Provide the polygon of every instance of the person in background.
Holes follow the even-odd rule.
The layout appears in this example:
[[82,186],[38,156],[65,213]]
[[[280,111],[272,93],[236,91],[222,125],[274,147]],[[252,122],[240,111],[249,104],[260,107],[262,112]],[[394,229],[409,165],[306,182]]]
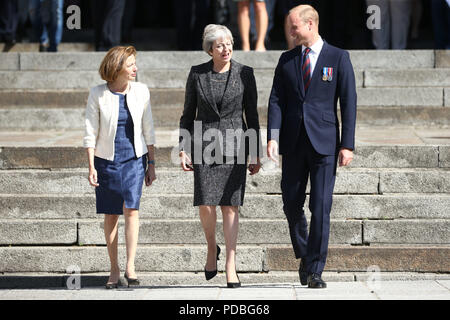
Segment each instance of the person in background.
[[120,214],[125,216],[125,235],[127,260],[125,274],[129,286],[139,285],[135,270],[135,260],[139,229],[139,208],[143,182],[149,187],[156,178],[155,172],[154,151],[155,135],[151,110],[149,90],[146,85],[135,81],[137,72],[136,61],[136,51],[134,47],[117,46],[110,49],[102,61],[99,70],[101,78],[107,82],[94,87],[90,91],[86,108],[86,128],[83,144],[87,151],[89,166],[89,184],[95,188],[97,214],[104,214],[104,231],[111,267],[110,276],[106,285],[107,289],[117,288],[120,275],[120,271],[118,259],[118,222]]
[[[274,26],[274,18],[275,8],[277,0],[265,0],[266,8],[268,16],[268,26],[265,40],[266,42],[270,41],[269,37],[269,33],[270,33]],[[250,9],[251,28],[250,32],[251,36],[251,41],[256,44],[257,38],[257,34],[255,20],[255,13],[254,6],[251,6]]]
[[[264,0],[253,0],[255,13],[255,22],[256,28],[257,38],[255,46],[255,51],[266,51],[264,42],[265,40],[268,27],[268,15],[265,2]],[[250,0],[233,0],[238,2],[238,18],[237,18],[243,51],[250,51],[250,25],[251,27],[250,18]]]
[[173,0],[176,24],[178,49],[183,51],[196,50],[201,50],[202,48],[201,40],[203,29],[208,23],[210,15],[211,0]]
[[433,25],[434,34],[435,42],[435,49],[450,49],[450,0],[431,0],[432,19]]
[[0,41],[4,41],[8,45],[13,46],[16,42],[16,31],[18,23],[18,9],[16,0],[0,0]]
[[422,17],[423,9],[422,1],[420,0],[412,0],[411,24],[411,40],[415,40],[419,38],[419,29]]
[[63,29],[63,10],[64,0],[31,0],[29,4],[30,6],[29,10],[31,23],[32,23],[34,33],[40,44],[39,49],[40,52],[57,52],[58,45],[61,42]]
[[412,8],[412,0],[366,0],[367,6],[374,5],[379,6],[381,13],[381,29],[372,29],[372,41],[375,48],[379,50],[386,49],[394,49],[399,50],[406,49],[408,40],[408,39]]
[[93,14],[92,15],[93,23],[95,31],[95,43],[96,51],[107,51],[114,46],[118,46],[121,42],[122,19],[126,3],[126,0],[96,0],[90,2]]

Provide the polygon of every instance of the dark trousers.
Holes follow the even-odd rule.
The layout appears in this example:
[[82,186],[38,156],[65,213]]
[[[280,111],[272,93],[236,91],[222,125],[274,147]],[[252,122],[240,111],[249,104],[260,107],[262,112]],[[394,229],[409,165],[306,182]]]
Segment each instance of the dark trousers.
[[96,0],[91,2],[93,11],[93,20],[95,31],[95,43],[97,51],[106,51],[115,46],[120,45],[121,39],[121,23],[126,1],[124,0]]
[[435,49],[450,49],[450,9],[445,0],[431,0],[432,19],[434,32],[435,44]]
[[[303,126],[302,127],[297,147],[294,153],[283,155],[282,160],[282,175],[281,186],[283,202],[283,209],[288,221],[291,240],[296,258],[302,258],[309,273],[321,274],[325,266],[328,249],[330,222],[330,214],[332,203],[332,196],[335,182],[337,159],[336,155],[327,156],[318,154],[314,149]],[[311,218],[309,234],[307,221],[303,207],[305,202],[308,177],[310,178],[310,188],[309,208],[311,212]]]
[[15,40],[16,31],[18,23],[18,17],[19,17],[18,13],[17,0],[2,0],[0,3],[0,41],[4,41],[9,42]]
[[174,6],[176,23],[178,50],[202,50],[202,37],[205,26],[210,22],[210,0],[174,0]]

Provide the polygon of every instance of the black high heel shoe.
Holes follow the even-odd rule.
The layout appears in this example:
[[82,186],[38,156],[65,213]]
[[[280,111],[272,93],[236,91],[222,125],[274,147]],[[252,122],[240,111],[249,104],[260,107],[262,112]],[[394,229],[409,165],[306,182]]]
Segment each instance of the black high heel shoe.
[[140,281],[136,278],[129,278],[127,274],[126,273],[125,271],[124,276],[128,283],[128,287],[133,286],[138,286],[140,285]]
[[213,278],[217,275],[217,261],[221,259],[219,259],[220,251],[221,251],[219,246],[217,245],[216,244],[217,248],[216,267],[216,269],[212,271],[207,271],[205,267],[204,271],[206,280],[208,281]]
[[108,289],[113,289],[118,288],[118,287],[120,280],[120,275],[118,281],[114,283],[110,282],[108,282],[105,284],[105,288]]
[[105,286],[106,289],[113,289],[118,288],[118,282],[114,283],[107,283]]
[[238,279],[238,282],[227,282],[227,288],[237,288],[241,287],[241,283],[238,274],[237,276],[237,272],[236,274]]

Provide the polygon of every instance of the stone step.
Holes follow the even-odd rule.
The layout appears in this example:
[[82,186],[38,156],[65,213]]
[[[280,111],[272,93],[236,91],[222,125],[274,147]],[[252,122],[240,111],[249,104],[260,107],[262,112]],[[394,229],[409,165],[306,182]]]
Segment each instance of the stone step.
[[364,70],[364,87],[434,87],[432,86],[441,87],[450,87],[450,83],[449,70],[445,68],[438,68],[440,69],[432,68],[434,69],[408,70]]
[[[377,110],[377,112],[384,110],[391,110],[386,107],[409,107],[401,109],[410,110],[413,108],[421,107],[425,110],[432,107],[437,107],[450,106],[450,88],[438,87],[430,87],[405,88],[386,87],[382,88],[373,87],[371,88],[357,88],[358,100],[358,111],[362,110],[366,107],[375,108],[386,108]],[[39,89],[12,89],[0,88],[0,108],[22,109],[73,108],[85,109],[89,91],[88,87],[81,89],[53,89],[49,88]],[[183,88],[153,88],[149,89],[152,108],[164,107],[171,110],[170,112],[178,112],[181,116],[181,111],[184,104],[185,92],[183,84]],[[271,88],[258,88],[258,106],[267,108]],[[178,111],[172,111],[174,107]]]
[[[411,272],[450,272],[449,266],[450,246],[418,246],[330,246],[325,271],[336,271],[340,272],[351,271],[366,272],[369,267],[378,266],[380,271]],[[67,247],[57,247],[30,246],[32,247],[0,247],[0,270],[5,273],[40,272],[54,272],[65,273],[68,267],[77,266],[82,273],[103,272],[109,272],[110,265],[106,247],[73,246]],[[173,275],[177,272],[196,272],[203,273],[206,256],[206,245],[172,245],[168,246],[140,245],[137,250],[136,261],[136,272],[169,272]],[[238,245],[236,254],[237,272],[244,272],[298,271],[298,262],[294,256],[290,245],[251,246],[243,245]],[[125,264],[125,246],[119,245],[119,265],[123,271]],[[224,270],[225,257],[223,253],[218,263],[218,269],[221,274]]]
[[[95,221],[91,220],[87,221],[81,220],[1,220],[0,227],[0,245],[104,245],[104,228],[103,221]],[[139,237],[138,244],[201,244],[205,242],[200,220],[180,220],[166,220],[155,219],[140,221]],[[239,244],[290,244],[290,239],[288,226],[286,220],[276,219],[241,219],[239,226],[240,230],[238,240]],[[336,220],[332,219],[330,225],[330,243],[337,244],[362,244],[362,221],[352,220]],[[445,231],[441,236],[434,234],[450,226],[450,218],[446,224],[446,220],[437,220],[427,221],[420,231],[428,231],[424,234],[414,243],[446,243]],[[379,234],[375,226],[370,225],[371,237],[379,237],[374,242],[382,242],[385,238],[390,241],[390,238]],[[218,221],[216,226],[217,234],[217,241],[224,243],[222,228],[222,221]],[[119,228],[119,243],[125,244],[124,225],[121,221]],[[409,230],[411,235],[415,235],[414,230]],[[393,230],[388,225],[388,230]]]
[[[10,107],[6,108],[0,108],[0,131],[15,131],[19,130],[28,131],[71,130],[84,130],[85,116],[85,112],[84,108],[47,108]],[[450,126],[450,108],[438,106],[398,107],[362,107],[358,108],[358,117],[357,121],[358,125],[373,125],[378,126],[397,125],[441,126]],[[156,128],[177,128],[183,111],[183,107],[169,107],[154,106],[152,109],[153,120]],[[264,128],[267,126],[267,107],[259,107],[258,111],[260,126]],[[340,111],[338,111],[338,117],[340,122]]]
[[[93,193],[93,188],[87,183],[87,170],[80,170],[75,172],[65,171],[10,170],[1,170],[0,175],[0,185],[2,185],[2,193],[11,194],[78,194]],[[340,170],[337,175],[335,193],[355,193],[374,194],[378,193],[381,173],[377,170],[355,170]],[[158,170],[157,179],[151,187],[144,187],[144,194],[193,194],[193,172],[183,172],[181,168],[174,170]],[[280,193],[280,183],[281,175],[279,170],[251,176],[248,175],[246,193]],[[450,172],[433,171],[425,173],[429,180],[427,185],[420,187],[439,192],[445,192],[449,186],[450,179],[447,180],[447,187],[444,180],[450,176]],[[406,174],[417,179],[422,176],[420,172],[397,173],[399,178],[403,179]],[[391,184],[395,184],[395,173],[387,176]],[[383,186],[388,193],[389,186]],[[400,183],[405,182],[401,179]]]
[[[450,168],[450,146],[446,145],[437,146],[433,145],[365,145],[357,144],[351,168]],[[45,146],[45,144],[53,144],[58,138],[58,134],[54,134],[53,139],[47,140],[47,135],[42,138],[44,146],[39,147],[25,146],[8,146],[0,147],[0,169],[4,170],[19,169],[50,169],[73,168],[87,168],[86,149],[80,146]],[[163,168],[179,168],[178,150],[176,145],[177,133],[172,136],[158,139],[158,133],[155,153],[155,157],[158,169]],[[74,136],[63,136],[63,142],[72,145],[80,145],[82,141],[82,134]],[[269,172],[274,164],[267,160],[266,154],[263,158],[263,169]],[[20,144],[20,140],[28,137],[12,136],[6,137],[15,145]],[[39,145],[39,133],[36,133],[37,141],[32,144]],[[266,141],[262,132],[262,141]],[[265,154],[264,143],[263,148]]]
[[[353,168],[338,170],[336,178],[335,194],[367,194],[390,193],[450,193],[450,171],[445,169],[361,169]],[[92,188],[87,181],[87,169],[76,171],[7,170],[0,171],[0,182],[3,194],[82,194],[94,192]],[[162,169],[157,171],[157,179],[151,187],[143,187],[143,194],[193,194],[193,172],[183,172],[181,168],[173,170],[166,170]],[[258,174],[253,176],[247,175],[246,193],[262,193],[275,194],[280,193],[281,170],[275,169],[273,170],[263,170]]]
[[[372,195],[340,195],[334,194],[331,215],[332,219],[343,220],[347,219],[360,220],[366,219],[386,221],[408,219],[413,220],[449,219],[450,194],[394,194]],[[0,194],[0,218],[7,220],[19,219],[24,221],[33,219],[44,220],[52,219],[67,220],[82,219],[103,222],[103,215],[96,215],[95,196],[93,189],[90,194],[80,195],[73,194],[67,195],[33,194]],[[189,219],[198,220],[198,208],[193,206],[193,196],[189,194],[162,194],[144,193],[141,199],[139,215],[141,220],[161,219],[166,220]],[[285,219],[281,195],[254,194],[247,191],[244,201],[244,205],[239,208],[240,219]],[[308,208],[309,196],[306,196],[304,209],[308,220],[311,216]],[[221,219],[220,209],[217,219]]]
[[[101,52],[82,52],[36,53],[0,53],[0,70],[76,70],[84,71],[97,70],[105,53]],[[352,63],[355,69],[389,68],[397,69],[446,67],[450,66],[448,54],[445,50],[440,51],[426,50],[349,50]],[[164,51],[160,52],[156,51],[148,52],[138,52],[137,59],[139,70],[154,69],[188,69],[193,65],[204,63],[211,58],[205,53],[200,51],[190,52]],[[250,52],[243,52],[237,49],[233,54],[233,59],[254,68],[275,68],[282,51]]]
[[[389,221],[379,220],[338,220],[332,219],[330,223],[330,244],[350,244],[354,245],[371,244],[445,244],[450,245],[450,218],[445,219],[421,220],[393,220]],[[1,220],[0,229],[0,245],[104,245],[104,226],[102,221],[91,221],[81,220]],[[201,244],[205,242],[200,220],[167,220],[153,219],[140,221],[139,244]],[[289,228],[285,219],[241,219],[239,226],[240,230],[238,240],[239,244],[290,244]],[[221,232],[223,225],[222,221],[218,221],[216,226],[217,234],[217,241],[224,243],[223,233]],[[119,225],[119,243],[125,244],[124,224],[122,221]]]
[[[32,52],[43,55],[43,54],[38,51],[40,46],[38,42],[34,43],[26,42],[18,42],[12,46],[11,45],[0,42],[0,52],[2,52],[3,56],[0,56],[0,60],[1,59],[8,55],[18,55],[27,52]],[[63,40],[58,46],[58,54],[63,53],[72,53],[73,51],[90,52],[95,53],[95,45],[92,40],[92,42],[63,42],[67,40]],[[7,68],[7,65],[0,64],[1,66]],[[15,68],[19,68],[16,65]]]
[[[437,87],[427,85],[422,87],[412,88],[381,87],[357,88],[358,102],[358,106],[441,106],[448,105],[448,99],[444,99],[444,91],[448,92],[449,88],[445,88],[444,85]],[[104,82],[99,79],[98,73],[93,72],[87,72],[81,76],[77,77],[73,77],[73,72],[65,71],[54,73],[49,73],[45,81],[41,81],[41,72],[37,72],[28,71],[23,74],[17,74],[13,72],[0,72],[0,86],[3,90],[7,89],[4,93],[11,92],[11,89],[28,90],[50,90],[54,91],[60,89],[64,92],[68,90],[85,90],[84,97],[88,94],[89,88]],[[153,88],[151,83],[140,79],[141,82],[147,83],[150,87],[150,94],[153,95],[153,91],[159,89],[159,94],[166,95],[156,100],[160,102],[162,98],[162,104],[154,104],[154,106],[159,106],[168,105],[166,100],[167,95],[171,105],[181,107],[184,103],[184,89],[185,81],[173,83],[163,83],[171,79],[156,83],[157,87]],[[262,79],[257,77],[257,83],[265,84],[265,87],[258,86],[258,106],[267,106],[271,88],[272,80],[268,74]],[[14,100],[16,98],[3,98],[8,101]],[[175,87],[164,88],[170,85]],[[69,93],[73,96],[73,91]],[[82,105],[85,105],[85,99]],[[49,105],[55,105],[50,102]]]
[[[0,88],[5,89],[30,89],[37,90],[60,89],[87,89],[103,82],[100,77],[97,71],[70,71],[63,70],[59,71],[48,71],[45,78],[40,78],[42,71],[0,71]],[[393,70],[377,69],[359,70],[355,70],[356,88],[362,88],[381,87],[385,88],[398,87],[450,87],[450,81],[448,75],[448,69],[444,68],[429,68],[431,69]],[[179,69],[171,70],[159,69],[157,70],[145,69],[138,72],[137,81],[145,83],[151,89],[165,88],[184,89],[188,75],[189,69]],[[255,75],[257,88],[261,89],[263,88],[270,89],[273,83],[274,69],[255,69],[254,73]]]
[[[146,294],[146,298],[180,300],[186,300],[186,291],[191,286],[199,286],[197,290],[203,286],[212,286],[217,289],[226,287],[226,276],[225,272],[219,272],[216,277],[206,282],[203,272],[139,272],[141,287],[149,287],[154,290]],[[0,279],[0,289],[32,289],[56,288],[67,289],[67,282],[79,275],[59,274],[40,272],[32,272],[30,273],[4,273]],[[267,284],[275,285],[271,290],[275,299],[292,299],[291,295],[284,295],[276,285],[291,284],[300,285],[297,271],[286,271],[253,272],[238,273],[244,289],[248,284],[250,287]],[[445,273],[415,272],[383,272],[377,273],[376,281],[397,281],[450,280],[450,275]],[[369,271],[353,272],[341,272],[325,271],[322,275],[325,282],[365,282],[374,281],[373,272]],[[83,273],[79,276],[81,289],[88,288],[100,287],[103,289],[105,284],[108,280],[109,272],[98,272],[94,273]],[[49,290],[46,294],[46,299],[65,299],[64,293],[73,298],[71,290]],[[198,292],[195,298],[200,299],[211,300],[211,291],[205,289],[206,293]],[[164,290],[168,286],[176,286],[177,290],[169,295]],[[126,289],[126,279],[121,275],[121,290]],[[105,299],[105,297],[99,297],[89,296],[89,299]],[[31,299],[36,299],[35,292],[30,292]],[[19,296],[23,299],[25,293],[21,292]],[[231,298],[236,298],[233,291]],[[166,293],[165,297],[160,295]]]
[[[395,220],[340,220],[332,219],[330,223],[330,244],[351,244],[355,245],[370,244],[450,244],[450,219],[447,215],[446,219],[419,220],[415,219]],[[0,221],[0,245],[104,245],[104,228],[103,221],[87,220],[30,220],[9,219]],[[200,244],[205,242],[200,219],[174,220],[149,219],[140,221],[140,227],[139,244]],[[290,240],[288,224],[285,219],[241,219],[239,226],[240,230],[238,240],[239,244],[290,244]],[[119,225],[119,243],[125,244],[124,224],[122,221]],[[222,231],[217,233],[218,242],[224,242]],[[218,220],[216,229],[221,231],[223,227],[222,221]]]

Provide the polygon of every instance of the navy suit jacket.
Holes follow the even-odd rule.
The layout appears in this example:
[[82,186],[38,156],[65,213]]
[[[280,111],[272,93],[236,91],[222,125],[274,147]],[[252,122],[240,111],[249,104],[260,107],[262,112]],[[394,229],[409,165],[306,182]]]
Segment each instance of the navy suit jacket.
[[[288,154],[295,151],[302,122],[304,123],[306,131],[314,149],[321,155],[334,155],[342,148],[354,149],[357,98],[354,72],[348,52],[330,45],[325,41],[313,72],[311,82],[307,92],[305,93],[301,68],[301,45],[282,54],[276,67],[272,90],[269,101],[268,114],[268,140],[276,140],[279,144],[279,154]],[[322,81],[323,67],[333,68],[333,74],[332,81]],[[337,112],[337,102],[339,98],[342,126],[342,135],[341,137]]]

